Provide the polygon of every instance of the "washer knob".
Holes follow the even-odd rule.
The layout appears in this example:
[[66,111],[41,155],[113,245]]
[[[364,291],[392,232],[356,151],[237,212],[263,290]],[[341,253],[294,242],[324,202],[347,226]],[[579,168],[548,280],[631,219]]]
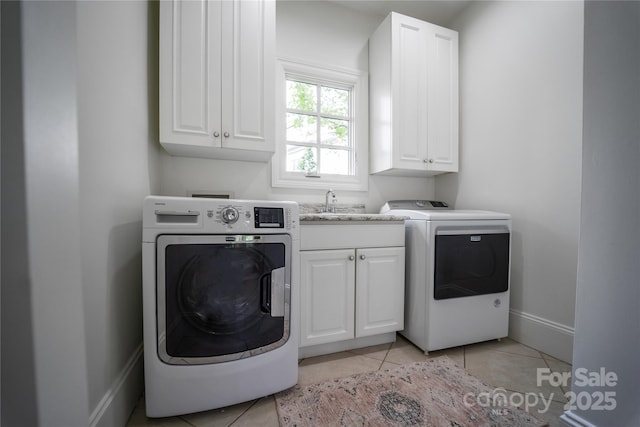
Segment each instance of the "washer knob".
[[221,216],[222,220],[224,223],[231,224],[236,223],[239,217],[239,213],[237,209],[233,207],[227,207],[222,209]]

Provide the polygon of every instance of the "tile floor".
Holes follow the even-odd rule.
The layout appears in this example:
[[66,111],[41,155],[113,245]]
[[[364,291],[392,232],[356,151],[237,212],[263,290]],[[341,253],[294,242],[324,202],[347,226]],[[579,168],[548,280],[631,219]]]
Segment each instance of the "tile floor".
[[[299,384],[308,384],[360,373],[390,368],[407,363],[425,360],[431,357],[446,355],[490,387],[505,389],[509,400],[514,403],[539,401],[537,406],[530,405],[530,413],[548,422],[550,427],[559,426],[558,418],[563,412],[563,407],[566,402],[564,394],[570,390],[559,387],[552,387],[545,381],[541,387],[537,387],[537,368],[549,368],[551,372],[571,372],[571,365],[507,338],[499,342],[493,341],[433,352],[427,356],[419,349],[398,334],[396,342],[367,348],[304,359],[299,362]],[[179,427],[228,426],[239,427],[245,426],[260,427],[278,426],[275,401],[271,395],[260,399],[220,409],[176,417],[155,419],[147,419],[144,414],[144,399],[140,400],[126,427],[156,426]]]

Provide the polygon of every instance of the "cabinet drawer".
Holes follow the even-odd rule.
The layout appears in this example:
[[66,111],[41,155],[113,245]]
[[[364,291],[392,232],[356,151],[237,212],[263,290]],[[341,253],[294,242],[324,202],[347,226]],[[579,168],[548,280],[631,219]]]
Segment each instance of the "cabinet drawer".
[[377,223],[373,224],[370,222],[351,222],[347,224],[334,224],[330,225],[322,224],[316,224],[302,225],[300,228],[300,240],[301,250],[339,249],[356,248],[405,246],[405,228],[403,222]]

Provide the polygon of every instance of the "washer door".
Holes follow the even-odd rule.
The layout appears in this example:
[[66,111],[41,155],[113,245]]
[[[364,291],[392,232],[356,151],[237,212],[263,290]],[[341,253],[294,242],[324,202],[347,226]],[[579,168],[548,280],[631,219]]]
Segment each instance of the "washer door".
[[161,360],[171,364],[198,364],[213,363],[244,358],[280,347],[289,339],[290,297],[290,246],[291,240],[289,235],[202,235],[181,236],[173,235],[160,235],[157,240],[157,274],[158,351]]

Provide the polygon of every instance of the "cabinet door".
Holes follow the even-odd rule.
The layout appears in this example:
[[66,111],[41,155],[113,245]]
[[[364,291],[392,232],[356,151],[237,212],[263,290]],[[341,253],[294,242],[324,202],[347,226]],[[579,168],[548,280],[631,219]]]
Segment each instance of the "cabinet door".
[[301,302],[301,334],[300,347],[354,338],[354,325],[355,259],[355,250],[346,250],[304,251],[300,252],[301,264],[301,286],[300,290]]
[[429,94],[428,103],[427,123],[428,131],[427,166],[430,171],[458,172],[458,129],[459,121],[458,108],[458,32],[434,25],[427,25],[427,40],[430,57],[428,64],[428,90]]
[[373,335],[400,330],[404,329],[404,289],[405,247],[389,247],[387,248],[370,248],[357,250],[356,287],[356,337]]
[[370,39],[370,74],[371,172],[405,176],[428,175],[458,171],[458,34],[454,31],[393,12],[381,24]]
[[273,106],[275,98],[275,0],[242,1],[194,0],[160,1],[160,65],[159,70],[160,142],[171,155],[257,161],[267,161],[271,158],[275,145],[274,137],[275,115]]
[[273,105],[275,100],[275,0],[249,1],[236,1],[221,2],[223,15],[222,32],[225,41],[222,45],[222,146],[236,149],[274,151],[275,117]]
[[406,170],[427,170],[427,148],[428,138],[427,127],[428,103],[427,98],[428,82],[427,65],[428,55],[427,44],[428,32],[426,23],[417,19],[397,14],[392,14],[392,32],[391,59],[393,128],[392,132],[394,157],[393,167]]
[[159,75],[160,141],[164,143],[196,147],[220,147],[220,139],[213,135],[221,130],[221,83],[221,41],[222,35],[220,26],[222,2],[201,0],[195,1],[160,1]]

